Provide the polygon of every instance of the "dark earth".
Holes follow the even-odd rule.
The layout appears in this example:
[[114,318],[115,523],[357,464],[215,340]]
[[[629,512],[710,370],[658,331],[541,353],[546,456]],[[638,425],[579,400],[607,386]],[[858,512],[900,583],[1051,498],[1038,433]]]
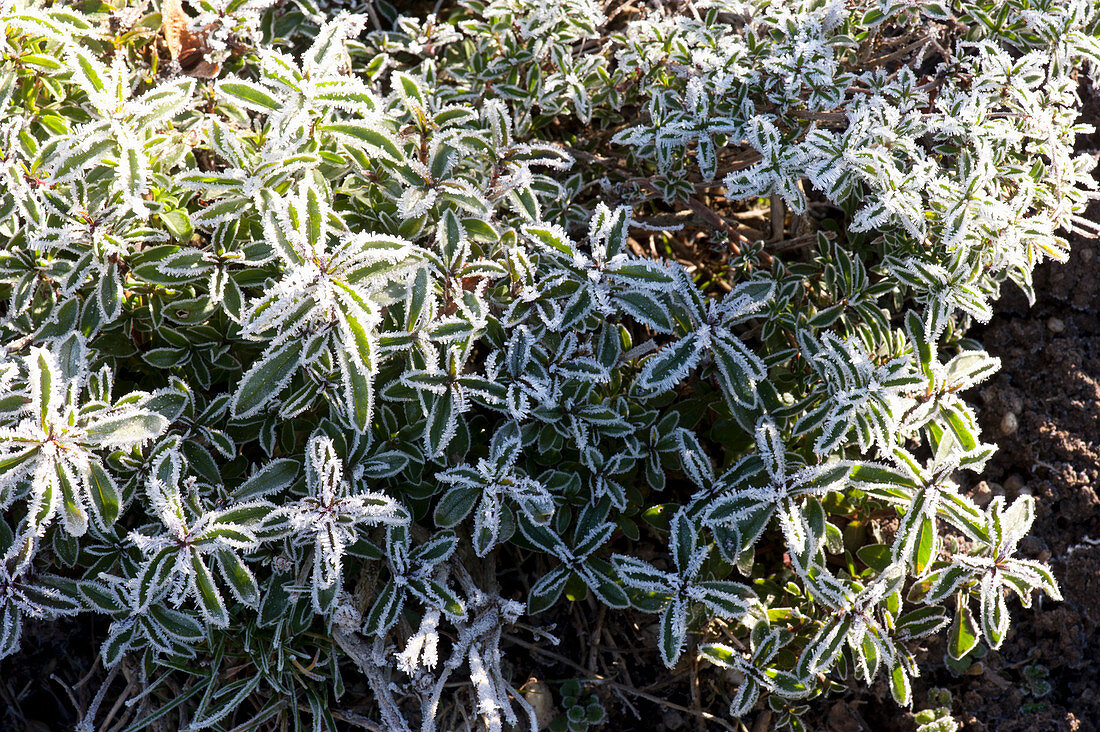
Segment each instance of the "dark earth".
[[[967,731],[1091,731],[1100,729],[1100,401],[1100,241],[1075,236],[1067,264],[1045,263],[1034,273],[1038,300],[1032,308],[1014,287],[1007,287],[991,323],[973,333],[988,351],[1002,359],[1002,370],[979,389],[983,433],[1000,448],[986,469],[985,481],[972,487],[972,497],[1003,492],[1009,500],[1025,490],[1036,497],[1036,519],[1029,536],[1019,544],[1020,555],[1050,562],[1060,583],[1065,601],[1014,609],[1011,634],[1000,650],[987,656],[972,677],[924,679],[923,687],[934,681],[953,691],[955,716]],[[1031,692],[1025,673],[1028,668],[1047,671],[1051,691],[1040,697]],[[1100,97],[1094,93],[1087,99],[1085,121],[1100,127]],[[1094,134],[1081,141],[1081,148],[1091,151],[1100,145],[1100,136]],[[1100,205],[1093,203],[1086,217],[1100,222]],[[852,727],[832,726],[838,732]]]
[[[971,489],[974,498],[1003,492],[1009,500],[1025,490],[1036,497],[1036,522],[1019,547],[1021,556],[1050,561],[1066,600],[1014,611],[1012,633],[1000,650],[983,659],[983,672],[957,680],[935,679],[955,693],[957,715],[966,730],[1008,732],[1019,730],[1100,730],[1100,507],[1100,269],[1100,242],[1077,238],[1068,264],[1044,264],[1035,274],[1038,302],[1031,309],[1017,292],[1005,292],[996,318],[974,334],[990,352],[1002,359],[1002,370],[980,389],[982,432],[1001,447],[980,482]],[[1024,691],[1029,686],[1023,674],[1026,667],[1046,667],[1052,691],[1038,698]],[[1100,206],[1090,208],[1090,219],[1100,221]]]

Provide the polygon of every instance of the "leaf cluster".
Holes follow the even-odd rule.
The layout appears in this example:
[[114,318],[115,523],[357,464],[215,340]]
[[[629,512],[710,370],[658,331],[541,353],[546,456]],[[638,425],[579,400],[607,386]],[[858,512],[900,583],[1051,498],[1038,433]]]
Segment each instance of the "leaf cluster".
[[[781,725],[800,730],[807,701],[846,684],[886,679],[899,705],[911,706],[915,641],[947,628],[952,659],[1005,641],[1010,598],[1061,597],[1050,567],[1015,555],[1035,516],[1031,496],[977,506],[958,486],[992,454],[963,395],[999,367],[964,331],[1009,280],[1030,293],[1033,266],[1068,253],[1060,231],[1081,227],[1094,160],[1072,154],[1079,110],[1077,72],[1100,68],[1100,10],[1088,0],[698,2],[614,18],[596,0],[466,0],[427,18],[400,17],[382,2],[363,15],[250,0],[188,2],[189,33],[206,39],[214,79],[192,77],[162,46],[158,16],[136,1],[75,8],[36,0],[0,0],[0,620],[0,657],[17,652],[24,621],[93,612],[104,617],[103,662],[137,667],[145,687],[137,725],[171,717],[183,729],[336,728],[330,709],[351,673],[371,688],[371,714],[390,730],[436,729],[444,697],[465,699],[488,730],[537,721],[508,672],[506,633],[588,597],[612,612],[654,616],[660,658],[670,669],[695,654],[741,679],[726,699],[735,718],[767,702]],[[674,255],[684,236],[658,221],[701,215],[707,241],[728,245],[733,220],[766,198],[781,229],[786,208],[812,229],[794,246],[752,240],[717,277]],[[588,701],[570,707],[570,730],[601,722],[604,708]]]

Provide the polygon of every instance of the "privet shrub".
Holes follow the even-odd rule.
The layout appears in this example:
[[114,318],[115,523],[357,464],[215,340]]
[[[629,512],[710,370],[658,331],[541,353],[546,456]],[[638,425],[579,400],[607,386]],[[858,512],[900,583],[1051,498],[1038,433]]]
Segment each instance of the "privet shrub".
[[[26,623],[82,613],[105,614],[104,665],[128,664],[143,685],[131,730],[158,722],[193,729],[330,728],[349,673],[373,692],[355,703],[388,730],[433,729],[442,712],[464,702],[489,730],[535,721],[517,688],[524,660],[506,661],[507,632],[546,642],[563,607],[589,596],[614,611],[655,614],[660,659],[672,668],[688,653],[729,670],[729,714],[742,717],[765,697],[780,724],[800,729],[804,702],[842,686],[885,679],[899,704],[910,705],[914,640],[947,629],[951,658],[1004,641],[1012,595],[1060,594],[1047,566],[1013,556],[1034,515],[1030,496],[978,506],[958,489],[959,470],[978,471],[991,453],[962,394],[999,366],[963,331],[985,318],[1006,279],[1030,294],[1032,267],[1068,253],[1059,231],[1080,227],[1093,159],[1074,155],[1080,69],[1100,58],[1096,3],[1086,0],[707,1],[623,5],[592,0],[459,0],[426,17],[400,17],[384,4],[354,15],[301,1],[82,2],[4,0],[0,87],[0,288],[4,297],[0,370],[0,653],[16,653]],[[744,236],[755,212],[770,219],[770,231]]]

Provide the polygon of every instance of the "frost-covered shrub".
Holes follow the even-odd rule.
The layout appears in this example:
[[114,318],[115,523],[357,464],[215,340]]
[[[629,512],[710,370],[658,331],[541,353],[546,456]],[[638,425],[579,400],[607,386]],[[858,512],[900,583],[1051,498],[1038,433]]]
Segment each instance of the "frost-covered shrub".
[[[0,369],[0,655],[16,653],[26,622],[88,612],[105,616],[104,664],[132,663],[144,686],[138,719],[172,719],[191,729],[310,723],[326,730],[349,673],[367,681],[371,714],[387,730],[434,729],[442,704],[468,703],[489,729],[535,722],[505,654],[504,632],[524,633],[587,594],[612,611],[655,614],[660,658],[672,668],[689,652],[731,670],[730,715],[744,716],[765,696],[783,724],[800,727],[801,700],[884,676],[899,704],[910,705],[914,641],[947,627],[953,659],[1006,637],[1010,595],[1060,597],[1048,567],[1013,555],[1034,517],[1031,497],[979,507],[958,489],[959,470],[979,471],[992,451],[962,395],[999,365],[963,334],[1009,280],[1029,293],[1033,265],[1068,253],[1059,231],[1080,228],[1093,159],[1075,155],[1078,74],[1100,58],[1094,2],[691,1],[629,12],[591,0],[463,0],[427,17],[401,17],[373,4],[361,14],[263,1],[109,6],[3,0],[0,72],[0,290],[4,296]],[[770,210],[771,235],[746,236],[738,215]]]

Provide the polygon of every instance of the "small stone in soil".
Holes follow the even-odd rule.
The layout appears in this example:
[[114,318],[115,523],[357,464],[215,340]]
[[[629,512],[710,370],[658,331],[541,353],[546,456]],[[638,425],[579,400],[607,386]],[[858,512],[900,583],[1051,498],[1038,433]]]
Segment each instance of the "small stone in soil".
[[685,726],[686,722],[683,715],[676,710],[666,709],[662,714],[662,721],[666,729],[675,731],[680,729]]
[[1006,436],[1015,433],[1018,428],[1018,417],[1012,412],[1006,412],[1002,418],[999,426],[1001,434]]
[[527,681],[520,689],[525,699],[533,708],[538,726],[538,730],[545,730],[551,723],[556,715],[556,710],[551,689],[546,682],[532,676]]
[[971,497],[978,506],[983,508],[990,503],[993,497],[993,493],[989,484],[985,481],[981,481],[973,487]]
[[1051,317],[1047,323],[1047,328],[1053,333],[1062,333],[1065,329],[1065,325],[1063,321],[1056,317]]
[[1005,481],[1004,490],[1007,495],[1014,497],[1023,493],[1030,493],[1023,478],[1018,474],[1013,474]]

